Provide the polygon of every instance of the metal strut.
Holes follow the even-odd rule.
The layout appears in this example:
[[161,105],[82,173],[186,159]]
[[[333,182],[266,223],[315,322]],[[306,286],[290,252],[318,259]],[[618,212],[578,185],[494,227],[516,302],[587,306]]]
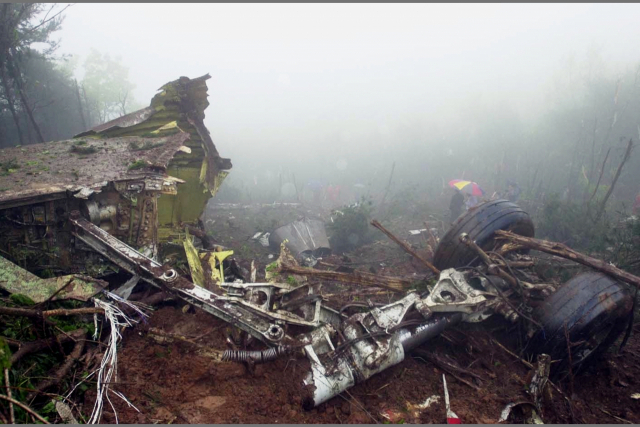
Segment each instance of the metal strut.
[[161,289],[241,329],[269,345],[277,345],[293,339],[286,335],[280,321],[259,310],[252,310],[243,305],[198,286],[180,276],[174,269],[166,267],[147,257],[82,217],[78,211],[73,211],[70,216],[70,221],[76,228],[74,235],[93,249],[128,272],[139,277],[152,285]]

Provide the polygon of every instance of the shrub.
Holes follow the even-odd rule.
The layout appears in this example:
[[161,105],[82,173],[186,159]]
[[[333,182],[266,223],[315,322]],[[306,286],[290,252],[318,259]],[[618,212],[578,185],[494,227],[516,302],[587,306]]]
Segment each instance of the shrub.
[[328,223],[327,228],[329,235],[329,239],[332,249],[336,253],[349,252],[365,244],[372,242],[374,233],[369,225],[373,203],[369,200],[362,198],[360,202],[354,205],[348,206],[336,211],[332,217],[333,221]]

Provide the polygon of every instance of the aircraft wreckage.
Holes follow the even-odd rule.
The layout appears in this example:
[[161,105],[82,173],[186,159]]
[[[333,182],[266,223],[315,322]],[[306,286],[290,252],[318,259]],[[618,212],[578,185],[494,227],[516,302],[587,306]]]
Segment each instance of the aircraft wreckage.
[[[511,322],[525,320],[536,353],[550,353],[558,373],[570,363],[575,369],[621,334],[633,304],[627,287],[608,276],[588,272],[560,286],[517,277],[517,265],[531,265],[524,252],[501,250],[508,246],[497,238],[500,229],[531,238],[535,231],[528,214],[514,204],[504,200],[489,202],[460,217],[438,245],[432,271],[437,274],[426,291],[390,288],[403,296],[389,305],[368,307],[369,311],[350,315],[324,306],[319,284],[280,284],[276,274],[265,284],[229,272],[228,252],[217,248],[196,249],[189,235],[190,226],[197,230],[198,219],[208,199],[216,192],[232,164],[220,156],[203,122],[207,99],[207,75],[194,79],[184,77],[163,86],[148,107],[99,126],[68,140],[0,150],[0,197],[1,239],[0,286],[4,291],[29,295],[35,302],[54,297],[87,300],[107,284],[99,279],[112,265],[133,275],[119,294],[126,298],[139,279],[222,319],[265,343],[268,350],[224,352],[224,360],[260,363],[294,352],[303,352],[311,361],[311,370],[300,385],[305,408],[314,407],[404,359],[405,353],[459,322],[479,322],[496,313]],[[288,238],[280,240],[281,254],[273,267],[278,271],[299,274],[314,270],[298,266],[298,254],[316,250],[315,228],[303,221],[292,225]],[[165,261],[165,250],[172,247],[182,247],[191,271],[190,281]],[[576,346],[567,359],[564,333],[569,333]],[[43,279],[32,273],[61,272],[66,276]],[[374,283],[384,278],[359,274],[358,280]],[[289,241],[304,234],[312,244]]]

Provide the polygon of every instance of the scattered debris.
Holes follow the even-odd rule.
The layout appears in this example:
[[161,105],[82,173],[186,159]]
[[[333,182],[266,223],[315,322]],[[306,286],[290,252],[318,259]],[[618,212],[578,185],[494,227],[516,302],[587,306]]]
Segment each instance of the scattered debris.
[[445,407],[446,412],[447,424],[461,424],[459,417],[451,410],[450,406],[450,402],[445,375],[443,373],[443,385],[444,389]]
[[419,418],[421,412],[429,408],[432,404],[437,403],[441,400],[439,395],[432,395],[426,399],[423,403],[417,404],[412,404],[408,402],[406,403],[407,408],[412,414],[415,419]]
[[270,234],[272,233],[267,232],[262,235],[259,240],[260,244],[264,247],[268,247],[270,245],[269,240]]
[[536,408],[538,412],[542,413],[542,397],[546,387],[550,371],[551,357],[546,354],[539,354],[537,357],[537,362],[535,370],[527,391],[532,396]]

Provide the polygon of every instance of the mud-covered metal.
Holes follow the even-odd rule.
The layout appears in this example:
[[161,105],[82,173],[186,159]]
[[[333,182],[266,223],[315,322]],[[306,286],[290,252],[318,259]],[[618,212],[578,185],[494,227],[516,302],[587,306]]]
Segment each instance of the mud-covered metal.
[[115,270],[108,261],[72,238],[68,220],[70,212],[78,210],[87,219],[121,241],[152,258],[162,255],[163,244],[183,239],[184,225],[196,226],[207,201],[217,190],[231,167],[231,161],[220,156],[204,124],[204,110],[208,107],[206,81],[209,75],[193,79],[183,77],[163,85],[148,107],[98,126],[71,139],[0,150],[0,249],[11,260],[28,266],[32,272],[50,274],[49,268],[68,273],[82,273],[101,278]]
[[0,209],[4,209],[39,202],[65,198],[85,189],[85,199],[94,193],[100,193],[112,182],[140,180],[154,180],[152,184],[160,190],[167,176],[166,169],[168,164],[189,138],[189,134],[181,131],[172,135],[153,138],[129,137],[111,138],[107,140],[77,139],[48,142],[21,147],[13,147],[0,150],[0,165],[3,169],[0,174]]
[[151,101],[150,106],[95,127],[76,136],[76,138],[88,137],[103,138],[110,138],[128,135],[141,136],[171,122],[175,122],[180,129],[190,134],[192,139],[186,145],[191,149],[191,153],[182,153],[175,158],[174,165],[184,167],[188,166],[198,168],[202,174],[201,181],[209,191],[219,186],[220,172],[231,169],[232,165],[230,160],[220,156],[214,143],[203,121],[205,117],[204,111],[209,106],[206,81],[212,77],[207,74],[197,78],[181,77],[162,86]]
[[284,310],[269,311],[241,296],[222,296],[196,285],[182,277],[173,269],[162,265],[132,248],[82,217],[79,212],[73,212],[70,219],[75,228],[75,236],[96,251],[130,273],[138,276],[145,281],[170,293],[175,296],[224,320],[269,344],[281,344],[293,341],[292,337],[288,335],[286,329],[289,324],[309,329],[328,322],[336,313],[328,309],[321,310],[316,318],[309,320]]
[[487,299],[482,292],[471,287],[467,281],[464,274],[454,269],[442,270],[438,281],[431,292],[423,301],[426,306],[433,312],[464,312],[469,314],[483,310],[487,303]]

